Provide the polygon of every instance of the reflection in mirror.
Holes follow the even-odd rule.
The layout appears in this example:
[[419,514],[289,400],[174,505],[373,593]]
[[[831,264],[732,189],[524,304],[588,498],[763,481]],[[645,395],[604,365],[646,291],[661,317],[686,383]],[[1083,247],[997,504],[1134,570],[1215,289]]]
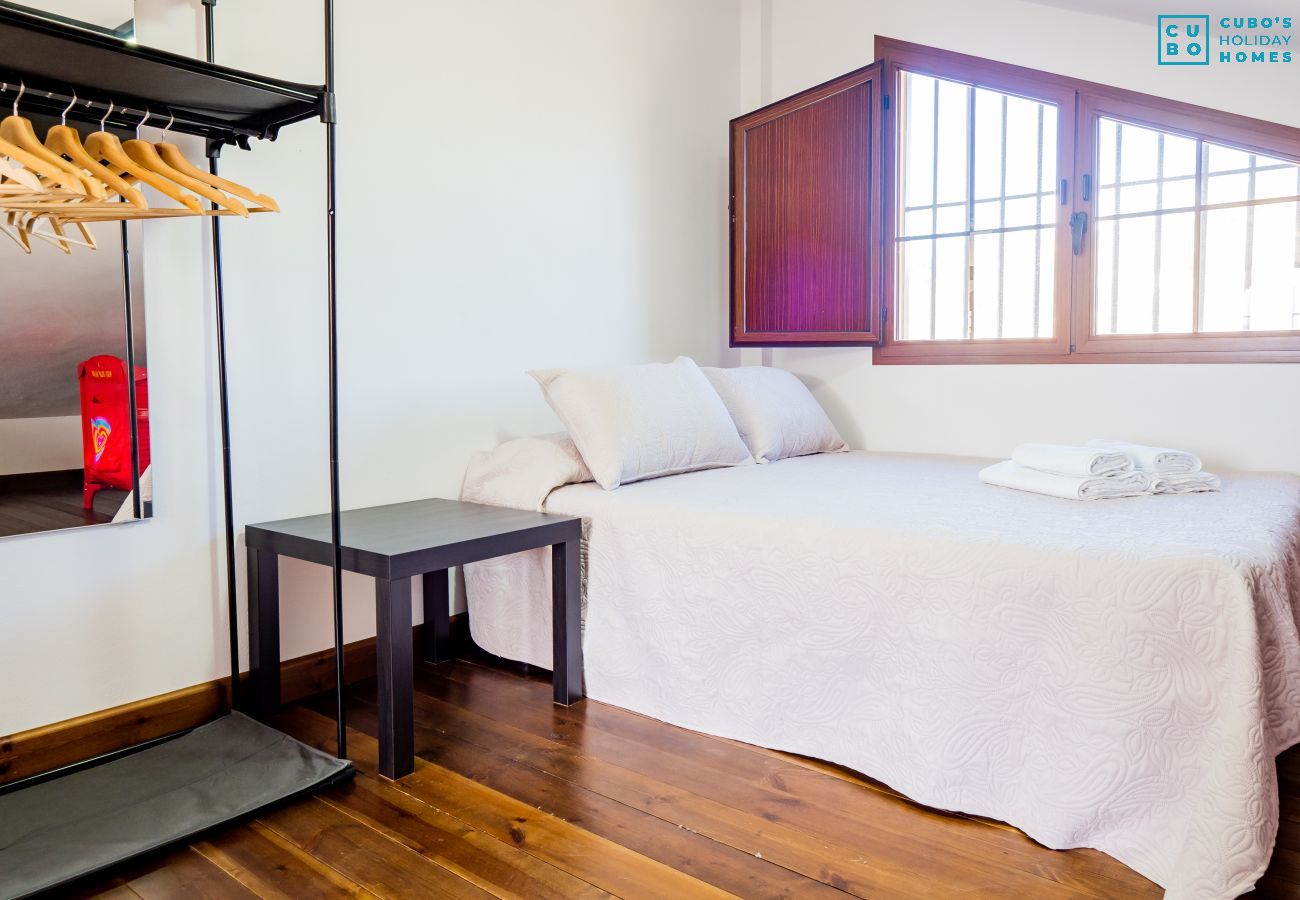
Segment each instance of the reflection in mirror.
[[20,3],[9,0],[0,0],[0,6],[38,14],[64,23],[81,26],[129,40],[135,40],[134,16],[134,0],[24,0]]
[[[0,537],[145,518],[152,513],[148,396],[148,366],[144,328],[139,222],[127,226],[131,304],[125,302],[123,231],[118,222],[92,226],[97,251],[78,247],[70,255],[41,242],[26,256],[16,245],[0,246],[0,468]],[[134,379],[128,378],[128,360],[134,354]],[[128,317],[134,339],[127,341]],[[132,442],[133,421],[139,436]],[[131,403],[134,388],[135,416]]]

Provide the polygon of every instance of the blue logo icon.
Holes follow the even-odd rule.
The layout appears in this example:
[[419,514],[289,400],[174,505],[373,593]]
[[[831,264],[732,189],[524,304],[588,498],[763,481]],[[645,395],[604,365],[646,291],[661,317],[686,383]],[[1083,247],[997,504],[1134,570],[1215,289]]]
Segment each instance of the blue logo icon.
[[1210,65],[1209,42],[1210,16],[1206,15],[1160,15],[1158,19],[1158,65]]

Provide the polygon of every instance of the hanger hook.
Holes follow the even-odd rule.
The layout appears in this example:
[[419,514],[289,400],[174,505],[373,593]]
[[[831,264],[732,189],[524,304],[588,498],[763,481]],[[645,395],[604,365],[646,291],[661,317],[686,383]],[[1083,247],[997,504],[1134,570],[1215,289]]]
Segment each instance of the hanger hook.
[[13,113],[16,117],[19,113],[19,101],[25,92],[25,80],[20,80],[20,89],[14,100],[13,107]]
[[108,107],[104,116],[100,121],[100,131],[106,131],[106,124],[114,109],[114,104],[110,99],[108,103]]
[[167,140],[171,129],[174,124],[175,118],[174,111],[168,107],[169,119],[167,126],[163,130],[163,134],[164,140]]
[[137,124],[135,131],[137,139],[139,138],[142,127],[148,122],[151,116],[151,113],[146,104],[144,117],[139,124]]
[[72,100],[62,112],[61,121],[62,125],[67,126],[67,115],[75,106],[78,100],[75,86],[72,90]]

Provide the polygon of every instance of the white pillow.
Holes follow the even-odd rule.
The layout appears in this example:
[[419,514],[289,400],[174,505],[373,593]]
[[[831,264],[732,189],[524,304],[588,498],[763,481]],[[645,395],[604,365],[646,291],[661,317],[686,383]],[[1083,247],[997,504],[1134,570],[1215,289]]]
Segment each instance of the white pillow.
[[527,499],[528,507],[542,512],[547,497],[554,489],[568,484],[589,482],[593,480],[574,443],[566,433],[519,438],[504,442],[491,451],[480,451],[470,457],[459,498],[464,501],[499,506],[518,507]]
[[607,490],[642,479],[751,462],[751,458],[726,409],[694,361],[681,356],[670,364],[655,364],[599,369],[552,369],[528,372],[541,386],[548,403],[560,417],[596,481]]
[[847,446],[809,390],[796,376],[786,370],[764,366],[749,366],[736,368],[706,368],[702,370],[725,404],[740,434],[757,462],[762,463],[774,462],[789,457],[846,450]]

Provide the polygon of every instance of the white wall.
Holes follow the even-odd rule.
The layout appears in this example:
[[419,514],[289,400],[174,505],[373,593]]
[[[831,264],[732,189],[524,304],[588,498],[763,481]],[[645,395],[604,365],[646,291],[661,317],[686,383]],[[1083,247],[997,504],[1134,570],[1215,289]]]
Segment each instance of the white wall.
[[[763,357],[807,377],[853,444],[871,449],[1002,456],[1023,439],[1077,441],[1096,434],[1193,447],[1214,467],[1300,471],[1300,421],[1290,400],[1300,393],[1300,365],[1199,365],[871,366],[871,350],[802,349],[773,351]],[[1098,16],[1017,0],[987,0],[978,4],[951,0],[757,0],[744,6],[747,57],[760,57],[745,69],[745,95],[767,103],[871,62],[876,34],[982,56],[1299,126],[1300,108],[1293,100],[1300,88],[1300,61],[1286,66],[1159,68],[1155,65],[1154,13],[1143,23]],[[745,351],[746,362],[759,362],[759,351]]]
[[[593,0],[398,3],[338,4],[340,312],[342,368],[342,482],[345,507],[457,493],[467,455],[504,437],[559,428],[525,371],[529,367],[634,362],[689,354],[710,363],[723,357],[726,281],[726,120],[737,111],[740,66],[738,0],[647,0],[616,4]],[[158,516],[144,524],[0,542],[0,684],[25,686],[0,695],[0,735],[218,677],[227,673],[217,471],[211,315],[204,227],[193,220],[148,226],[146,279]],[[225,225],[236,502],[241,523],[322,511],[326,508],[323,128],[305,122],[249,155],[227,150],[222,173],[275,195],[285,212]],[[219,62],[304,81],[321,80],[319,3],[226,0],[217,7]],[[286,658],[330,645],[328,570],[287,562],[282,568]],[[198,0],[140,0],[141,42],[194,54],[200,38]],[[347,578],[348,640],[374,632],[370,580]]]
[[75,469],[82,468],[82,437],[80,415],[67,416],[51,416],[16,419],[0,419],[0,476],[5,475]]

